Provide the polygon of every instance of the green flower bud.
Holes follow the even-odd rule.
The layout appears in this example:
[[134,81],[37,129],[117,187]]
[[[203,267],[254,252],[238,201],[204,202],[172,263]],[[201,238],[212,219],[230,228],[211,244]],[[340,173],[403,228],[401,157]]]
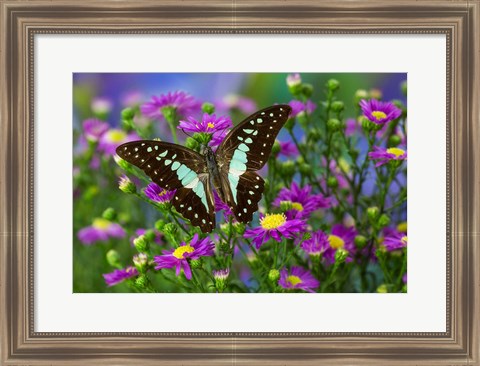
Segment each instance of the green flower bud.
[[271,282],[275,283],[279,280],[280,276],[280,274],[279,270],[275,269],[271,269],[268,274],[268,278]]
[[147,251],[149,246],[148,242],[144,235],[140,235],[140,236],[134,239],[133,243],[138,252],[143,253]]
[[135,111],[131,108],[126,108],[121,111],[121,118],[124,120],[131,120],[133,119],[135,115]]
[[285,212],[286,211],[292,210],[292,202],[290,201],[281,201],[280,203],[280,207],[281,211]]
[[381,284],[376,290],[377,293],[388,293],[388,288],[386,284]]
[[135,184],[125,175],[124,175],[120,178],[119,183],[119,189],[123,192],[127,194],[135,194],[137,190],[137,188]]
[[145,234],[144,233],[146,239],[150,242],[154,241],[156,236],[155,232],[152,230],[150,229],[146,231]]
[[308,140],[315,142],[318,142],[321,138],[322,137],[321,132],[320,130],[316,128],[313,128],[309,130],[308,135]]
[[302,85],[302,93],[306,98],[310,98],[312,96],[313,92],[313,86],[310,84],[305,84],[307,83],[303,84]]
[[357,103],[361,100],[364,99],[368,99],[369,95],[367,91],[363,89],[358,89],[355,93],[354,97]]
[[336,250],[335,255],[335,264],[340,264],[344,262],[348,256],[349,252],[346,250],[342,248],[340,248]]
[[280,144],[278,140],[275,140],[274,144],[273,144],[271,152],[272,152],[272,156],[276,156],[281,150],[281,148]]
[[126,161],[125,160],[120,158],[117,155],[116,157],[115,155],[114,160],[118,166],[124,170],[129,171],[131,168],[130,164]]
[[230,249],[230,244],[227,242],[222,240],[221,242],[220,240],[219,246],[219,250],[222,252],[229,252],[231,248]]
[[154,225],[156,230],[160,231],[161,232],[162,232],[165,225],[165,222],[161,219],[157,221],[156,221]]
[[294,95],[297,95],[301,93],[302,89],[302,82],[301,78],[299,74],[290,74],[292,75],[288,75],[286,80],[289,91]]
[[370,98],[377,99],[379,99],[378,100],[382,98],[382,94],[381,90],[377,89],[371,89],[369,93],[370,97]]
[[116,268],[122,268],[122,266],[120,262],[120,256],[118,252],[116,250],[112,249],[108,251],[106,255],[106,259],[109,265]]
[[394,147],[398,146],[401,142],[401,137],[397,135],[391,135],[388,141],[388,146],[390,147]]
[[403,94],[403,95],[407,96],[407,82],[406,80],[402,82],[401,85],[401,90]]
[[176,225],[172,223],[166,223],[163,228],[163,232],[168,235],[174,235],[177,233],[178,229]]
[[102,217],[107,220],[109,221],[113,221],[115,220],[117,216],[116,212],[112,207],[105,209],[103,213],[102,212]]
[[379,227],[383,227],[387,226],[390,222],[391,221],[389,216],[385,214],[383,214],[379,217],[378,222]]
[[[304,175],[309,175],[312,171],[311,165],[306,163],[301,163],[299,167],[299,171]],[[293,176],[293,173],[292,174]]]
[[281,166],[281,172],[286,176],[292,176],[295,172],[295,164],[293,161],[290,160],[284,161]]
[[354,242],[357,248],[360,249],[364,248],[367,244],[367,238],[361,235],[357,235],[354,240]]
[[371,207],[367,208],[367,216],[371,221],[375,221],[380,213],[380,211],[378,207],[374,206],[375,207]]
[[132,260],[136,267],[142,273],[148,263],[148,256],[144,253],[140,253],[136,255],[135,255]]
[[234,228],[236,233],[240,235],[243,235],[246,229],[246,227],[244,223],[239,222],[235,222],[233,225]]
[[214,278],[215,284],[216,289],[220,292],[222,292],[226,289],[228,280],[228,277],[230,272],[229,268],[224,268],[226,269],[214,270],[212,272]]
[[147,275],[143,274],[144,275],[139,275],[135,281],[135,286],[140,289],[145,289],[147,286],[149,281]]
[[201,268],[203,264],[202,259],[201,257],[197,259],[191,259],[190,261],[190,265],[192,269],[197,269]]
[[215,111],[215,106],[211,103],[206,102],[202,104],[202,111],[210,115],[214,113]]
[[337,112],[337,113],[343,111],[345,108],[345,106],[343,101],[335,101],[331,103],[331,107],[332,111]]
[[332,176],[330,176],[327,180],[327,186],[330,188],[334,189],[338,187],[338,181],[336,177]]
[[188,137],[187,138],[185,141],[185,146],[190,149],[195,150],[197,150],[198,149],[200,145],[199,144],[194,138]]
[[195,139],[199,144],[207,146],[210,141],[211,141],[212,137],[212,135],[208,133],[196,133],[193,135],[193,139]]
[[337,91],[335,90],[339,89],[340,85],[339,81],[335,79],[331,79],[329,80],[328,80],[326,85],[328,89],[332,91]]
[[341,122],[338,119],[332,118],[327,121],[327,127],[328,131],[332,132],[340,131],[342,128],[343,127]]
[[405,108],[405,107],[402,101],[397,99],[391,101],[396,107],[402,110],[406,109]]
[[174,121],[176,113],[176,108],[172,106],[167,106],[162,108],[161,109],[162,115],[163,115],[165,119],[168,123],[172,123]]

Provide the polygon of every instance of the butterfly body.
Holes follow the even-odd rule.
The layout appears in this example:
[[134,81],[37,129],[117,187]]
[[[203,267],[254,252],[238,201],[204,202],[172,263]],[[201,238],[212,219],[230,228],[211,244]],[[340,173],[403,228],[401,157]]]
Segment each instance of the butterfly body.
[[276,105],[259,111],[248,117],[231,130],[215,152],[207,146],[201,154],[180,145],[152,140],[133,141],[119,146],[116,151],[120,157],[143,170],[159,186],[168,190],[177,189],[171,202],[176,209],[195,226],[199,226],[203,232],[211,232],[215,227],[215,209],[213,189],[217,192],[221,200],[229,206],[238,221],[248,223],[256,211],[264,189],[264,181],[255,171],[261,169],[267,162],[276,137],[288,118],[291,108],[287,105]]

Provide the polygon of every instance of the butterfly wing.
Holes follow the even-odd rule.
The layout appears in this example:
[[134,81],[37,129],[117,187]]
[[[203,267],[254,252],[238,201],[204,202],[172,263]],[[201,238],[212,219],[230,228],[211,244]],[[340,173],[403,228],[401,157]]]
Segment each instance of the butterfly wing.
[[265,181],[253,171],[261,169],[269,159],[273,145],[278,134],[287,121],[292,108],[287,105],[275,105],[259,111],[248,117],[240,123],[229,133],[216,152],[216,156],[222,180],[222,188],[226,202],[232,209],[239,221],[246,223],[250,221],[254,212],[258,211],[258,203],[262,196]]
[[143,170],[154,182],[164,189],[177,190],[171,202],[176,209],[180,213],[194,225],[200,227],[203,232],[211,232],[215,226],[215,220],[214,199],[210,185],[208,171],[204,157],[196,152],[176,144],[151,140],[143,140],[125,143],[116,148],[116,152],[121,158]]

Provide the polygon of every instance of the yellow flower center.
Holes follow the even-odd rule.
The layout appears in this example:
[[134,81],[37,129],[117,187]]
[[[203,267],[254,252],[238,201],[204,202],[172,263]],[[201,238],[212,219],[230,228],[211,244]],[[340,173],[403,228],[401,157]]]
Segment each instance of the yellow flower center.
[[158,193],[159,198],[160,197],[164,196],[167,192],[167,190],[163,189],[162,190],[160,193]]
[[407,245],[408,240],[407,236],[403,236],[401,239],[401,242],[406,245]]
[[329,238],[329,242],[331,247],[335,249],[343,248],[345,244],[344,240],[338,236],[334,235],[330,235]]
[[292,286],[296,286],[297,284],[301,284],[302,282],[302,280],[297,276],[292,275],[287,277],[287,282],[289,282]]
[[111,222],[110,221],[103,218],[97,218],[95,219],[94,220],[92,226],[98,229],[107,229],[111,224]]
[[397,230],[400,232],[405,232],[406,234],[407,230],[407,222],[402,222],[397,225]]
[[376,119],[377,121],[381,121],[379,120],[386,118],[387,116],[384,112],[380,111],[373,111],[372,114]]
[[271,229],[275,229],[283,225],[286,221],[286,216],[283,214],[266,214],[260,221],[261,226],[265,229],[269,230]]
[[209,122],[208,121],[207,127],[213,129],[215,126],[213,123]]
[[172,255],[178,259],[184,259],[184,254],[186,253],[190,253],[194,252],[195,249],[193,247],[188,244],[177,248],[172,254]]
[[110,130],[108,133],[108,140],[114,143],[118,143],[122,142],[125,138],[126,137],[126,133],[123,131],[115,129],[116,130]]
[[401,156],[405,154],[405,151],[399,148],[389,148],[388,150],[387,148],[387,153],[393,154],[397,157]]

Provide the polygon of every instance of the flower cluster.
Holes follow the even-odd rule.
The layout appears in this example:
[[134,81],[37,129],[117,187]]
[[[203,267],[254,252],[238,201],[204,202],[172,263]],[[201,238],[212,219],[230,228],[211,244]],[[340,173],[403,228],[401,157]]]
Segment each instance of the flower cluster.
[[[149,80],[163,81],[155,87],[166,88],[176,81],[189,92],[174,89],[146,98],[153,84],[145,87],[132,75],[136,89],[119,90],[111,95],[97,95],[95,87],[86,94],[84,85],[74,87],[75,96],[74,165],[74,292],[197,292],[226,293],[407,292],[407,125],[406,84],[388,84],[389,91],[379,89],[375,79],[346,74],[339,80],[321,74],[294,74],[225,74],[196,76],[188,74],[156,75]],[[145,161],[137,167],[115,155],[117,147],[130,140],[156,140],[182,145],[175,148],[195,150],[190,161],[177,153],[161,160],[164,149],[139,151]],[[291,112],[279,134],[271,135],[274,126],[260,120],[258,130],[249,114],[274,104],[289,104]],[[240,136],[222,156],[218,149],[232,128],[245,120],[249,127],[241,127],[250,137]],[[212,165],[198,159],[208,145],[215,152],[218,174]],[[212,222],[213,232],[206,232],[200,223]],[[268,145],[273,145],[269,155],[262,150]],[[254,172],[261,177],[252,182],[250,178]],[[394,100],[383,100],[384,95],[395,96]],[[252,221],[245,222],[244,217],[252,213]],[[264,167],[258,170],[255,160]]]

